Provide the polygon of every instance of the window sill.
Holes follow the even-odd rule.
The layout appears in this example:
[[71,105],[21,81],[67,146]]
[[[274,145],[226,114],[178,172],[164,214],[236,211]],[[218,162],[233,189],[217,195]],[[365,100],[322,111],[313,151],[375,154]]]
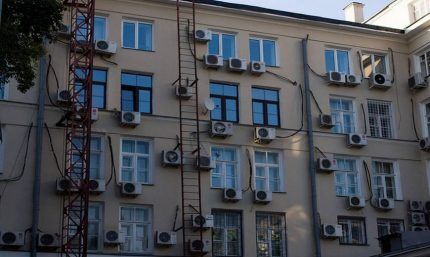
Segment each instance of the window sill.
[[343,243],[339,243],[339,245],[344,246],[361,246],[359,247],[367,246],[371,246],[368,244],[351,244]]
[[267,65],[266,63],[266,67],[271,68],[281,68],[281,66],[279,65],[275,65],[271,66],[273,65]]
[[146,50],[134,48],[124,47],[121,48],[123,49],[130,50],[134,50],[144,52],[155,52],[155,50]]

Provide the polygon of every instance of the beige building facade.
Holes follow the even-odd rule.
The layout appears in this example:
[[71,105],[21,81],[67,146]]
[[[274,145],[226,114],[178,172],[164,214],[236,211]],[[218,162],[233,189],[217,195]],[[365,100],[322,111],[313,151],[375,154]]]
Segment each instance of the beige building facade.
[[[265,62],[268,72],[256,77],[248,71],[239,73],[228,70],[226,61],[220,69],[207,69],[202,61],[198,62],[201,127],[208,132],[213,119],[234,123],[233,135],[223,139],[201,133],[202,153],[212,157],[217,168],[202,174],[202,203],[204,214],[214,214],[214,228],[204,231],[204,238],[212,242],[208,256],[257,256],[302,257],[315,256],[312,221],[311,190],[309,170],[309,151],[315,151],[316,158],[336,159],[337,172],[316,172],[317,211],[321,225],[340,225],[340,238],[320,238],[322,257],[364,257],[380,254],[378,238],[390,232],[409,230],[417,226],[428,229],[428,223],[414,224],[410,221],[409,201],[430,201],[430,154],[420,149],[417,139],[429,137],[430,97],[428,88],[410,90],[408,79],[418,71],[425,76],[430,75],[430,54],[427,16],[420,19],[418,24],[401,24],[395,29],[387,28],[392,23],[369,22],[361,24],[267,10],[206,1],[196,6],[197,28],[211,31],[212,41],[197,43],[197,59],[212,54]],[[92,164],[93,178],[107,184],[103,192],[90,196],[90,256],[182,256],[182,232],[177,231],[177,244],[161,248],[156,241],[156,231],[172,231],[181,201],[181,169],[161,166],[161,151],[173,150],[177,146],[179,103],[172,84],[178,77],[176,10],[175,2],[142,0],[97,0],[96,5],[96,38],[117,43],[116,53],[109,57],[96,55],[94,66],[93,105],[99,108],[97,121],[93,123]],[[31,226],[32,194],[38,85],[25,94],[18,93],[13,81],[4,87],[0,104],[1,135],[0,156],[0,231],[26,232]],[[52,104],[57,102],[57,89],[66,89],[68,44],[57,42],[46,46],[51,60],[47,91],[54,102],[46,101],[45,121],[48,128],[44,133],[39,230],[44,233],[61,234],[62,196],[55,189],[64,165],[64,128],[56,125],[64,111]],[[312,112],[315,149],[309,149],[301,88],[304,84],[302,43],[306,38],[308,47],[309,85],[314,96]],[[254,142],[254,127],[275,127],[277,137],[267,145]],[[346,86],[335,81],[327,81],[326,73],[330,71],[356,75],[359,82],[357,86]],[[29,256],[29,233],[24,233],[25,243],[18,247],[2,247],[0,256]],[[140,124],[133,128],[120,126],[120,111],[142,112]],[[141,194],[135,197],[123,197],[120,185],[123,181],[141,184]],[[125,242],[120,245],[105,245],[104,234],[111,229],[125,234]],[[361,148],[347,146],[348,133],[367,135],[367,145]],[[227,203],[223,198],[223,188],[232,188],[242,193],[242,200]],[[253,190],[272,192],[272,200],[267,204],[255,204]],[[334,120],[333,128],[320,127],[319,114],[330,114]],[[388,86],[384,89],[372,87],[375,73],[384,75]],[[347,200],[355,196],[365,204],[359,208],[348,207]],[[394,205],[387,210],[378,207],[378,200],[384,198]],[[206,111],[204,100],[210,98],[216,103],[213,111]],[[39,256],[57,256],[56,250],[41,249]],[[275,74],[297,81],[300,86],[288,82]],[[60,171],[56,168],[54,152],[58,159]],[[64,20],[67,25],[69,17],[65,11]],[[175,228],[181,227],[179,216]],[[48,129],[52,137],[52,148],[48,134]],[[303,125],[303,129],[288,138]],[[19,175],[25,162],[24,174]]]

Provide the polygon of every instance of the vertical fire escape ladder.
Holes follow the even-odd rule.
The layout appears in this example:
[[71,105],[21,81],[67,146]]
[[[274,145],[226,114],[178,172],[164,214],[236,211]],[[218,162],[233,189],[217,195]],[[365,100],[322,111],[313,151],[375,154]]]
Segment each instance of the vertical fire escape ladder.
[[179,93],[186,92],[190,97],[187,98],[179,97],[180,127],[181,174],[182,188],[182,208],[183,256],[203,256],[203,233],[201,229],[196,231],[193,227],[192,215],[199,215],[202,213],[201,200],[201,192],[200,169],[196,160],[200,160],[200,136],[198,102],[198,80],[195,53],[196,49],[193,35],[195,30],[195,2],[191,1],[187,3],[177,0],[178,57],[179,59],[179,76],[177,80],[174,84],[178,89]]
[[62,250],[61,255],[68,257],[87,257],[87,249],[88,213],[89,198],[90,152],[91,130],[91,108],[92,80],[94,51],[93,40],[94,34],[93,30],[94,26],[95,0],[65,0],[64,3],[70,10],[71,16],[71,37],[70,41],[68,87],[70,95],[70,102],[68,108],[66,131],[65,168],[65,179],[68,183],[66,192],[63,199],[62,242]]

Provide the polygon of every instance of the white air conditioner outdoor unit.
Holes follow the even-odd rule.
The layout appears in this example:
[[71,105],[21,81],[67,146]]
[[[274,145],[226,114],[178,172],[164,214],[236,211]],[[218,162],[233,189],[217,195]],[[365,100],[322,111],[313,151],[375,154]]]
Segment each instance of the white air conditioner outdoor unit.
[[99,193],[105,192],[106,188],[105,180],[103,179],[90,179],[89,184],[90,193],[101,194]]
[[61,24],[58,31],[57,32],[59,37],[67,38],[71,37],[71,31],[70,26],[63,23],[61,23]]
[[179,85],[175,87],[176,96],[179,98],[186,100],[190,99],[193,95],[192,91],[192,87],[186,86],[179,86]]
[[209,252],[211,249],[211,240],[200,240],[196,239],[198,240],[190,240],[189,243],[189,252],[194,255],[195,253],[198,257],[198,254],[204,254],[202,255],[209,253]]
[[378,198],[376,203],[376,207],[379,209],[386,210],[392,210],[394,207],[394,200],[386,198]]
[[352,86],[352,87],[356,86],[361,85],[362,81],[361,77],[360,77],[356,75],[350,74],[346,74],[346,85],[348,86]]
[[234,135],[233,134],[233,123],[229,122],[216,121],[212,121],[211,124],[211,128],[210,135],[213,137],[221,137],[223,138]]
[[227,202],[236,202],[242,199],[242,191],[241,189],[225,188],[223,191],[223,200]]
[[56,189],[58,193],[65,193],[72,192],[76,192],[79,190],[80,182],[78,181],[73,182],[67,178],[58,178],[56,182]]
[[430,138],[427,137],[427,138],[422,139],[419,141],[419,145],[421,150],[429,152],[430,150]]
[[355,147],[359,148],[363,147],[367,145],[367,136],[363,134],[351,133],[347,135],[347,146],[350,147]]
[[348,197],[347,198],[347,204],[348,208],[364,208],[365,206],[365,199],[363,197],[357,196],[350,196]]
[[157,231],[156,234],[156,244],[159,246],[167,246],[176,245],[177,243],[177,236],[176,232],[170,231]]
[[412,211],[417,211],[422,212],[424,209],[424,205],[422,201],[410,200],[409,203],[409,210]]
[[338,167],[336,159],[324,158],[318,158],[317,161],[317,170],[320,172],[329,173],[338,170]]
[[231,71],[239,72],[243,72],[247,70],[247,61],[246,59],[234,58],[229,58],[228,63],[228,69]]
[[15,247],[20,246],[24,246],[25,240],[25,234],[24,232],[10,231],[2,231],[0,234],[0,245],[3,246],[11,246]]
[[390,89],[389,88],[393,87],[391,81],[388,76],[389,75],[376,73],[377,74],[372,74],[369,79],[369,88]]
[[167,151],[162,151],[162,166],[165,167],[177,167],[181,165],[181,156],[179,151],[177,150],[169,150]]
[[343,233],[342,232],[342,226],[337,224],[322,224],[321,226],[322,234],[323,238],[331,239],[335,239],[341,237],[342,237]]
[[255,190],[254,195],[254,203],[258,203],[267,204],[271,202],[272,200],[272,193],[271,191],[259,190]]
[[428,84],[426,80],[421,72],[417,72],[419,73],[416,73],[408,80],[409,88],[412,90],[426,88],[428,87]]
[[[211,40],[212,38],[212,34],[210,30],[204,29],[197,29],[196,28],[194,37],[197,42],[201,42],[205,43]],[[191,33],[192,35],[192,30]]]
[[104,234],[104,244],[111,245],[116,245],[121,244],[125,242],[125,234],[121,232],[119,232],[115,230],[106,230]]
[[138,195],[142,194],[142,188],[141,184],[138,183],[124,182],[121,185],[121,194],[125,196],[138,196]]
[[39,233],[38,236],[38,247],[41,248],[57,248],[61,246],[60,242],[59,237],[54,234],[48,233]]
[[106,55],[112,55],[116,53],[117,49],[117,44],[116,42],[101,40],[99,40],[95,42],[95,52],[98,53]]
[[327,82],[331,83],[329,84],[344,85],[346,82],[346,74],[340,72],[334,71],[329,71],[331,72],[327,72],[326,75]]
[[276,137],[276,130],[275,128],[257,127],[256,126],[254,133],[254,142],[260,144],[267,144],[274,140]]
[[426,226],[411,226],[411,231],[417,231],[415,232],[424,231],[429,231],[430,229]]
[[57,92],[57,103],[64,104],[69,104],[71,101],[71,93],[70,91],[65,89],[61,90],[59,89]]
[[250,66],[250,70],[252,74],[257,75],[261,75],[266,72],[266,66],[264,62],[256,61],[251,61]]
[[123,111],[121,113],[121,126],[126,127],[133,127],[133,128],[141,124],[141,116],[139,112],[135,112]]
[[321,114],[320,117],[320,127],[323,128],[333,128],[335,126],[334,121],[332,115],[326,114]]
[[420,212],[410,212],[409,215],[409,219],[411,223],[411,224],[416,225],[425,225],[426,223],[426,217],[424,213]]
[[204,64],[206,68],[212,68],[217,69],[221,67],[223,67],[224,63],[223,57],[218,55],[208,54],[204,56]]
[[207,156],[200,156],[200,160],[199,158],[196,159],[196,163],[195,163],[197,168],[198,168],[202,171],[209,171],[215,168],[215,164],[211,157]]
[[209,214],[210,215],[204,215],[194,214],[196,215],[192,215],[193,228],[196,229],[206,229],[213,228],[214,224],[214,216]]

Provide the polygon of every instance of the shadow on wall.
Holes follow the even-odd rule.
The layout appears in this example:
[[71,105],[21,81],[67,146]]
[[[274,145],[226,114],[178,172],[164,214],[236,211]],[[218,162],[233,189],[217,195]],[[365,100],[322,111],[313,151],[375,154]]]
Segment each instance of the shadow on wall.
[[288,239],[289,243],[295,243],[304,242],[305,239],[309,238],[309,234],[311,230],[310,224],[311,220],[310,216],[306,214],[306,212],[302,205],[296,205],[286,210],[287,215],[286,216],[288,227],[287,226]]

